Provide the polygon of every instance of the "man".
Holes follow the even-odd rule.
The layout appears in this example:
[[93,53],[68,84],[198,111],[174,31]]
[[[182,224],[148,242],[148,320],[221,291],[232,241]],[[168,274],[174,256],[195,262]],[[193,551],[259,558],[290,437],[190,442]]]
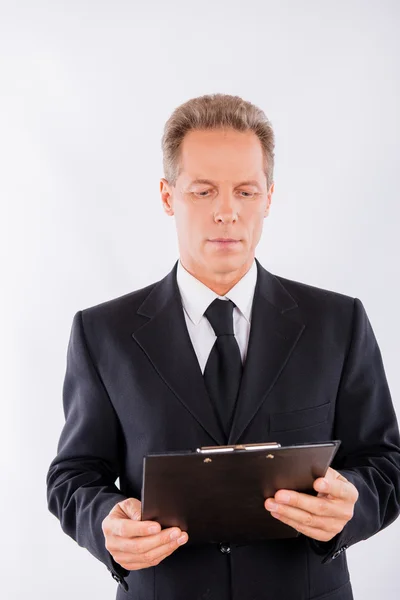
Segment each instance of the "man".
[[[105,564],[119,584],[116,597],[140,600],[268,600],[348,600],[353,598],[344,550],[388,526],[400,513],[400,443],[398,426],[377,342],[361,300],[273,275],[255,259],[255,251],[270,207],[273,190],[274,135],[264,112],[238,97],[219,94],[192,99],[176,109],[166,124],[163,140],[165,178],[159,182],[163,209],[176,220],[180,259],[165,278],[144,288],[76,313],[72,327],[63,392],[66,421],[47,478],[49,510],[60,519],[63,530]],[[265,510],[301,533],[295,538],[248,543],[190,544],[190,533],[174,527],[162,530],[158,523],[141,521],[142,458],[146,453],[192,449],[200,446],[275,441],[285,444],[322,441],[340,438],[341,446],[326,476],[315,481],[316,496],[283,489],[265,502]],[[114,485],[119,476],[120,489]]]

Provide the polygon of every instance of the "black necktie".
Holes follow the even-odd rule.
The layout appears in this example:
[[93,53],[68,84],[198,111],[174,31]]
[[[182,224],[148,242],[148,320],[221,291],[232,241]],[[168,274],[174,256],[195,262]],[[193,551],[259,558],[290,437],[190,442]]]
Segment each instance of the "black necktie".
[[204,380],[209,395],[220,417],[222,426],[228,437],[242,374],[242,364],[239,346],[234,335],[233,324],[233,313],[234,303],[229,300],[223,300],[216,298],[204,313],[213,328],[217,338],[207,361],[204,372]]

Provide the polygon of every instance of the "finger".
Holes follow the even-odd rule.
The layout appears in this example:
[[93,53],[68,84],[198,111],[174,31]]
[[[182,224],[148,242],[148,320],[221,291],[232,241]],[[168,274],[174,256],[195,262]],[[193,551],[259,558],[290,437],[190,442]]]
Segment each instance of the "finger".
[[332,499],[336,499],[346,501],[350,501],[354,502],[358,497],[358,492],[354,485],[343,477],[342,475],[338,474],[338,476],[334,479],[319,478],[315,480],[313,487],[319,492],[329,495]]
[[131,519],[136,520],[141,520],[141,502],[138,498],[129,497],[122,501],[117,503],[113,508],[110,513],[110,515],[114,515],[122,518],[126,516]]
[[311,528],[315,528],[324,531],[332,531],[335,527],[337,525],[338,519],[334,517],[325,516],[321,516],[296,508],[286,505],[276,505],[276,509],[271,511],[271,515],[280,520],[287,519],[295,523],[297,529],[297,525],[305,526]]
[[134,556],[131,554],[122,554],[117,562],[125,566],[129,570],[148,568],[157,565],[168,556],[177,550],[179,546],[171,546],[168,544],[157,548],[156,550],[150,552],[146,555]]
[[274,498],[267,499],[265,503],[265,507],[274,510],[274,504],[278,505],[279,507],[290,506],[297,508],[315,515],[334,517],[341,517],[343,508],[342,503],[337,502],[337,500],[324,497],[314,496],[307,494],[293,491],[280,490],[276,493]]
[[109,532],[114,535],[125,538],[131,538],[156,534],[161,531],[161,525],[155,521],[137,521],[127,518],[121,518],[110,516],[109,523],[108,522]]
[[178,545],[177,541],[180,536],[185,536],[185,541],[187,541],[187,534],[176,527],[164,529],[161,533],[132,539],[121,540],[118,547],[125,552],[132,553],[130,554],[144,555],[157,548],[162,546],[169,545],[174,548]]
[[326,472],[325,477],[328,481],[333,480],[337,478],[339,474],[340,473],[331,467],[328,467],[327,471]]
[[297,531],[311,538],[315,539],[319,541],[328,541],[332,539],[333,535],[332,533],[327,531],[307,526],[307,525],[300,524],[297,522],[279,515],[279,520],[292,527]]
[[[134,544],[135,540],[128,540],[123,542],[118,549],[111,552],[119,563],[129,564],[129,569],[140,568],[147,566],[151,566],[157,564],[167,556],[171,554],[179,547],[187,542],[188,536],[186,532],[182,532],[181,538],[172,540],[167,537],[165,543],[153,545],[153,541],[146,550],[142,551],[143,547],[138,548]],[[143,538],[137,541],[141,543],[147,539]]]
[[330,467],[329,467],[326,472],[325,477],[328,481],[338,479],[338,478],[342,480],[343,481],[348,481],[340,472]]
[[313,488],[318,492],[318,496],[322,496],[329,497],[329,493],[320,491],[321,490],[327,490],[329,486],[326,484],[334,480],[339,476],[338,472],[330,467],[328,467],[325,476],[316,479],[313,484]]

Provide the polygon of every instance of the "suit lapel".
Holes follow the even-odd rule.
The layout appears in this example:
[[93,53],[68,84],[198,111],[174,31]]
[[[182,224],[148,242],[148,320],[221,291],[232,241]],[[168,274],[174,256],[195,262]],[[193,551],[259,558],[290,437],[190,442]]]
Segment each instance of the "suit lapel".
[[248,350],[244,366],[241,385],[233,421],[229,437],[228,444],[236,444],[269,394],[295,347],[305,327],[303,323],[291,319],[286,313],[297,307],[297,303],[274,275],[262,267],[256,259],[258,271],[257,282],[254,296]]
[[149,320],[131,335],[144,351],[160,376],[177,397],[204,429],[218,445],[238,443],[239,439],[272,389],[302,333],[305,325],[288,317],[285,313],[296,307],[296,302],[274,275],[269,272],[256,260],[258,272],[253,304],[248,350],[243,372],[242,381],[230,434],[228,441],[220,425],[212,404],[206,390],[202,373],[188,333],[178,286],[176,280],[177,262],[169,274],[154,287],[137,311],[141,315],[146,316]]
[[160,376],[177,397],[204,429],[215,441],[218,446],[226,443],[226,436],[221,428],[205,386],[202,373],[187,329],[179,289],[176,280],[177,262],[171,272],[154,287],[152,291],[139,308],[137,312],[151,319],[131,335],[144,351]]

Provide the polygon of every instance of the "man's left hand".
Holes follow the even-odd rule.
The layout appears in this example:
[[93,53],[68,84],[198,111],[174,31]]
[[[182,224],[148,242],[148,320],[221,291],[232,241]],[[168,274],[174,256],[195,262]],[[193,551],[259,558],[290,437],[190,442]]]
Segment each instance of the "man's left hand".
[[276,518],[292,527],[301,533],[318,541],[330,541],[334,536],[342,531],[347,522],[352,519],[354,512],[354,507],[359,495],[356,487],[337,471],[329,467],[324,478],[319,478],[314,481],[313,487],[318,493],[317,497],[291,490],[278,490],[273,498],[267,498],[263,506]]

